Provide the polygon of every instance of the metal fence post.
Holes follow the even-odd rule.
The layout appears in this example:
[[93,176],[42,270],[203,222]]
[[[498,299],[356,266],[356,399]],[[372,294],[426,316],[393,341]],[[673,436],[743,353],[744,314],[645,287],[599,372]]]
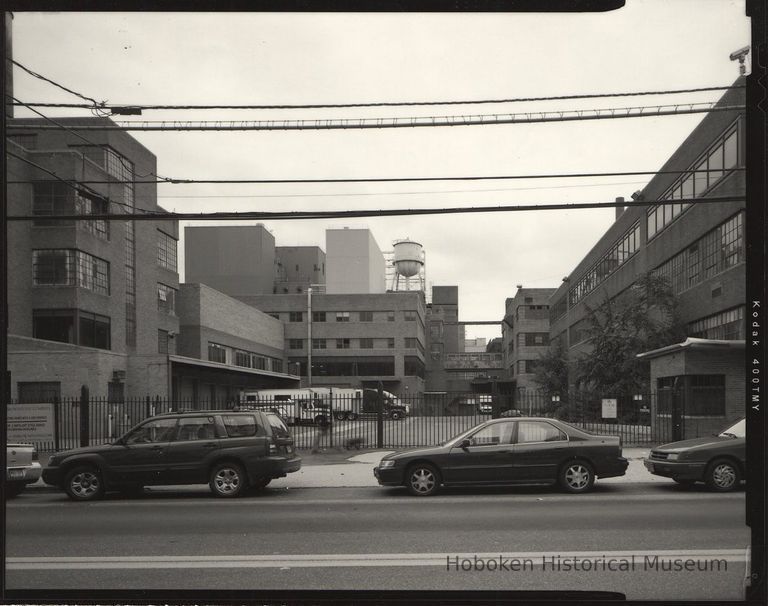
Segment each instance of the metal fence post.
[[80,403],[80,446],[83,447],[89,446],[90,440],[90,420],[89,397],[89,390],[87,386],[83,385],[81,388]]
[[333,438],[334,428],[334,424],[333,389],[331,388],[329,393],[330,393],[328,405],[328,415],[329,437],[329,448],[333,448],[334,442]]
[[383,394],[383,385],[381,381],[379,381],[377,387],[377,404],[376,408],[377,420],[377,448],[383,448],[383,403],[384,399]]
[[55,396],[53,401],[54,423],[54,449],[59,452],[60,449],[60,401],[58,396]]

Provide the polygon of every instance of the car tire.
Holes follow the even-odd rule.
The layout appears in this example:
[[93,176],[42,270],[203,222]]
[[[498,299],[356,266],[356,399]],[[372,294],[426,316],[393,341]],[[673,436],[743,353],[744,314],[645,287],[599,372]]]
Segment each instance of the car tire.
[[357,414],[353,412],[350,412],[345,415],[345,418],[350,421],[354,421],[357,420],[358,416]]
[[69,498],[76,501],[88,501],[97,500],[103,497],[105,490],[103,479],[100,470],[96,467],[92,465],[83,465],[72,468],[65,476],[64,483],[64,489]]
[[24,489],[26,485],[24,482],[7,482],[4,489],[4,494],[6,499],[13,498],[19,495]]
[[410,493],[415,496],[431,496],[439,489],[441,480],[440,475],[436,467],[428,463],[419,463],[409,467],[406,473],[406,485]]
[[345,416],[346,416],[344,412],[335,412],[333,415],[336,420],[344,420]]
[[247,481],[245,473],[241,465],[234,462],[223,462],[215,465],[212,469],[210,475],[209,485],[212,492],[216,497],[231,498],[238,497],[244,492],[247,487]]
[[559,485],[566,491],[572,493],[581,493],[588,492],[593,487],[595,479],[594,469],[590,464],[582,460],[576,460],[568,462],[562,466],[559,476]]
[[731,460],[727,459],[717,459],[708,466],[705,476],[705,482],[709,489],[718,492],[727,492],[733,490],[740,485],[741,473],[737,464]]
[[393,420],[400,420],[402,417],[402,413],[398,411],[394,411],[390,413],[390,418]]

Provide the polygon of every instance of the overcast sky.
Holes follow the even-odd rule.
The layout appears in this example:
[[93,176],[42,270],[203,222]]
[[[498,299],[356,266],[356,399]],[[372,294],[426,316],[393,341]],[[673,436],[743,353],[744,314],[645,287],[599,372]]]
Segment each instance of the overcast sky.
[[[730,85],[739,74],[728,54],[749,43],[749,24],[742,0],[630,0],[621,10],[595,14],[383,14],[14,13],[13,58],[33,70],[87,96],[120,104],[291,104],[469,100],[676,89]],[[130,133],[157,155],[159,175],[195,179],[263,179],[464,176],[657,170],[703,117],[699,115],[534,124],[373,130]],[[266,223],[279,245],[325,245],[326,227],[370,227],[381,249],[390,251],[393,240],[409,237],[425,245],[427,284],[459,286],[461,321],[496,320],[503,316],[505,298],[513,296],[517,287],[556,287],[613,222],[612,209],[280,222]],[[648,177],[607,177],[587,179],[264,185],[159,185],[158,203],[174,211],[362,209],[531,204],[545,202],[606,202],[643,188]],[[629,107],[667,103],[672,97],[658,96],[489,105],[253,111],[145,111],[142,120],[299,119],[485,114],[554,109]],[[14,69],[15,95],[23,101],[75,102],[79,99]],[[721,92],[674,96],[675,101],[716,101]],[[467,337],[501,335],[497,327],[467,327]],[[78,115],[77,111],[45,110],[48,116]]]

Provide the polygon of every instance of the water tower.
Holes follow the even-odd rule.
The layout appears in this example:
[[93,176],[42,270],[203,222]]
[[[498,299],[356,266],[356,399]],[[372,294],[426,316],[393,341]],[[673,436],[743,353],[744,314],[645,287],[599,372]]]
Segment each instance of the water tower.
[[393,243],[392,265],[394,272],[392,279],[391,290],[395,291],[406,290],[418,290],[425,291],[425,253],[421,244],[407,238],[403,240],[398,240]]

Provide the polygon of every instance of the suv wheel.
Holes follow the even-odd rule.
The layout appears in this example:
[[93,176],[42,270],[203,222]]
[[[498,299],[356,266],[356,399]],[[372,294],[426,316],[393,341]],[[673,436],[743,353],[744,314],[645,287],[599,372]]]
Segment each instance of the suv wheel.
[[356,413],[352,412],[348,412],[347,414],[346,412],[345,418],[350,421],[354,421],[357,420],[358,416]]
[[239,464],[232,462],[226,462],[215,465],[211,471],[209,485],[211,490],[215,496],[222,497],[237,497],[245,490],[247,482],[243,468]]
[[567,492],[576,493],[588,492],[592,488],[595,479],[594,472],[590,464],[584,461],[572,461],[565,464],[561,470],[559,480],[560,484]]
[[740,471],[737,465],[732,461],[725,459],[719,459],[711,463],[707,470],[705,480],[708,487],[712,490],[720,492],[730,491],[736,488],[740,482]]
[[100,499],[104,493],[104,484],[99,470],[93,466],[87,465],[73,468],[65,475],[64,488],[68,496],[72,499],[78,501],[87,501]]
[[343,412],[334,412],[334,414],[333,415],[336,420],[343,420],[345,417],[345,413]]

